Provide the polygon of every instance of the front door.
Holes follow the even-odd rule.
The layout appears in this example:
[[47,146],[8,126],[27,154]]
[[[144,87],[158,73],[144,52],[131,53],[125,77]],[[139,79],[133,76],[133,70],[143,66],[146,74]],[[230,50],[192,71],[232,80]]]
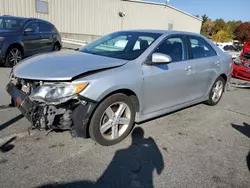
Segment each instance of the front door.
[[26,56],[32,55],[37,53],[40,52],[42,46],[41,41],[41,35],[40,35],[38,22],[33,21],[29,23],[28,23],[24,29],[24,33],[22,41],[24,45],[24,49],[25,55]]
[[168,64],[148,65],[144,64],[142,67],[144,77],[143,94],[144,103],[143,114],[151,113],[171,107],[193,100],[194,100],[193,87],[194,87],[193,82],[194,77],[193,70],[193,63],[187,60],[187,55],[186,40],[184,36],[177,36],[171,36],[166,39],[158,46],[154,52],[161,53],[168,55],[172,58],[172,62]]
[[189,36],[188,39],[189,46],[190,52],[190,60],[194,66],[194,87],[193,87],[196,99],[197,98],[201,98],[205,96],[209,91],[210,90],[212,85],[216,78],[220,69],[221,62],[219,57],[215,51],[208,42],[206,42],[203,38],[195,36]]

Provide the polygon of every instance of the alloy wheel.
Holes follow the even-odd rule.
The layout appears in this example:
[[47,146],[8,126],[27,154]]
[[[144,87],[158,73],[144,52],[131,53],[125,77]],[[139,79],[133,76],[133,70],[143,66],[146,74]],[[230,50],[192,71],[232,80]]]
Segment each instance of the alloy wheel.
[[8,58],[9,62],[12,66],[15,66],[18,62],[22,60],[22,55],[21,51],[17,48],[14,48],[10,50]]
[[125,133],[129,126],[131,118],[131,111],[128,105],[122,102],[116,102],[108,107],[103,114],[100,123],[100,131],[103,137],[108,140],[114,140],[120,137]]
[[212,91],[212,99],[214,103],[215,101],[215,103],[219,101],[222,95],[223,91],[223,87],[224,85],[222,80],[218,80],[215,84]]

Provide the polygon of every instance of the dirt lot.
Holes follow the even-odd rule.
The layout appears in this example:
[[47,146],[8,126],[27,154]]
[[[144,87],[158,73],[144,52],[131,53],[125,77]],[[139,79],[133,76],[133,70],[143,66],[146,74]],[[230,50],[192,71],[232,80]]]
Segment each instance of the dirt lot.
[[[45,137],[45,132],[32,132],[31,137],[27,132],[30,123],[21,116],[18,110],[1,106],[9,103],[9,98],[4,89],[7,82],[8,69],[1,68],[0,73],[0,167],[0,187],[24,188],[33,187],[103,187],[133,187],[166,188],[170,187],[181,188],[185,187],[189,188],[202,187],[250,188],[250,89],[241,89],[231,88],[224,96],[221,102],[215,107],[211,107],[201,104],[171,114],[136,126],[138,127],[134,133],[120,144],[110,147],[102,147],[95,144],[91,139],[72,138],[68,132],[58,133],[52,133]],[[144,136],[139,127],[145,131]]]

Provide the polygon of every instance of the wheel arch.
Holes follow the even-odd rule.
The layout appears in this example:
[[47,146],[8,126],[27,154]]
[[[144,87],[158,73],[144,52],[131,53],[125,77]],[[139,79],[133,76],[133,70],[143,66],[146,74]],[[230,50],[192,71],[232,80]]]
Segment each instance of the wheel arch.
[[[88,105],[87,109],[84,105],[80,105],[73,113],[74,129],[76,136],[82,137],[84,138],[88,138],[90,137],[89,132],[90,121],[96,109],[101,103],[103,101],[107,98],[115,94],[121,93],[127,95],[132,101],[134,105],[136,113],[137,111],[138,113],[140,109],[140,105],[139,100],[135,92],[129,89],[117,89],[108,93],[101,98],[102,99],[95,102],[92,101],[87,104]],[[81,118],[82,114],[88,114],[84,116],[87,117],[83,122],[79,122],[79,118],[80,116]]]
[[223,89],[223,92],[225,92],[226,86],[228,79],[227,75],[223,73],[219,75],[216,79],[216,81],[219,77],[223,78],[224,82],[225,80],[225,85]]
[[100,104],[101,102],[110,96],[115,94],[120,93],[127,95],[132,101],[134,105],[136,112],[139,112],[140,110],[140,102],[138,97],[134,91],[130,89],[124,88],[120,88],[122,89],[118,89],[111,91],[110,91],[104,94],[101,98],[98,103]]
[[228,79],[226,75],[227,74],[222,73],[224,74],[222,74],[218,77],[222,77],[225,81],[225,83],[226,83]]
[[[215,78],[210,86],[208,92],[207,90],[206,96],[208,96],[210,91],[211,91],[212,88],[216,80],[220,77],[224,79],[225,83],[226,84],[228,80],[228,78],[225,73],[221,73],[223,74],[220,74]],[[224,90],[222,91],[225,91],[225,87]]]

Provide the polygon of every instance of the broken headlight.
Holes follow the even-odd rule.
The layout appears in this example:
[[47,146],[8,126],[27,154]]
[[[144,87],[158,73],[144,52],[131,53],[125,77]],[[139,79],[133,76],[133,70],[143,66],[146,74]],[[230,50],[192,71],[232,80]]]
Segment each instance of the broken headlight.
[[86,82],[78,84],[46,84],[42,85],[37,88],[33,90],[32,94],[30,96],[31,100],[43,101],[48,102],[58,102],[62,100],[62,102],[65,102],[65,98],[66,99],[79,93],[87,87],[88,83]]
[[234,60],[234,62],[236,65],[240,65],[241,64],[241,60],[240,57],[236,57]]

